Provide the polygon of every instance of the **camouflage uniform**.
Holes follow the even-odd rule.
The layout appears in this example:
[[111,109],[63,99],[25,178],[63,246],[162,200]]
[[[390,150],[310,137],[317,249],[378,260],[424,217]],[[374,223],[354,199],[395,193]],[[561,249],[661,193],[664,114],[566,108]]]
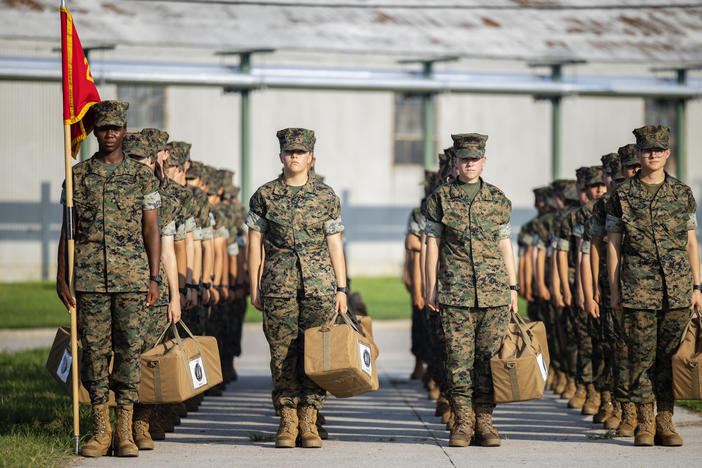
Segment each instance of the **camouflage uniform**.
[[[411,353],[417,358],[426,362],[427,358],[425,350],[426,346],[423,339],[423,335],[425,330],[425,326],[423,318],[423,311],[412,304],[411,327]],[[421,239],[422,233],[420,226],[421,206],[413,209],[408,218],[407,224],[406,235],[414,235]]]
[[[145,294],[149,287],[149,267],[142,234],[142,211],[158,209],[161,203],[158,191],[158,181],[149,168],[126,157],[113,168],[97,159],[97,153],[90,159],[73,166],[74,200],[76,219],[75,280],[79,333],[83,350],[82,378],[90,394],[92,405],[107,403],[109,388],[114,389],[118,405],[130,405],[138,400],[138,389],[140,381],[140,359],[144,331],[141,325],[146,317]],[[124,126],[127,104],[114,101],[104,101],[95,105],[96,126],[115,125]],[[114,351],[113,373],[109,374],[109,358]]]
[[[282,176],[261,186],[250,199],[250,209],[247,219],[247,227],[262,233],[265,255],[260,286],[263,305],[263,329],[269,344],[271,356],[271,370],[277,406],[297,407],[311,405],[318,409],[322,406],[326,392],[307,377],[304,371],[304,331],[308,328],[323,325],[334,313],[335,297],[337,284],[325,238],[343,231],[339,199],[331,188],[314,177],[310,177],[305,185],[297,190],[286,184]],[[277,133],[283,151],[302,149],[310,152],[314,145],[314,132],[302,129],[286,129]]]
[[441,186],[428,198],[426,209],[427,218],[426,235],[440,239],[437,295],[443,332],[445,336],[450,399],[455,406],[466,406],[475,403],[493,405],[493,392],[489,361],[501,345],[509,319],[510,290],[506,270],[498,245],[498,241],[511,237],[509,222],[512,204],[498,188],[481,181],[480,189],[471,202],[457,181]]
[[696,203],[689,187],[667,174],[663,183],[654,197],[643,187],[638,174],[619,186],[607,204],[606,231],[622,234],[620,284],[620,292],[623,309],[622,331],[629,347],[631,402],[673,401],[671,359],[679,344],[681,336],[690,318],[689,308],[692,289],[692,275],[686,250],[688,231],[696,229]]

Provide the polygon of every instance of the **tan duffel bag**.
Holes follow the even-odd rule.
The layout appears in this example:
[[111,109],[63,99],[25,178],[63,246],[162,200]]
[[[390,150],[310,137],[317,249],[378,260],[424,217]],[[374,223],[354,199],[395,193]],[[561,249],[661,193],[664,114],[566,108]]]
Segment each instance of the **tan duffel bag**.
[[550,362],[545,329],[543,322],[525,322],[523,318],[516,313],[512,313],[508,329],[499,352],[490,361],[494,392],[494,403],[505,403],[540,399],[543,395]]
[[[64,389],[70,397],[72,394],[72,358],[70,340],[70,329],[66,327],[59,327],[58,329],[46,363],[46,367],[49,372]],[[90,404],[90,397],[79,376],[79,400],[81,404]],[[82,348],[80,340],[78,340],[78,369],[81,370],[82,352]],[[112,406],[116,405],[114,392],[110,389],[108,405]],[[111,357],[108,371],[112,372],[113,361]]]
[[702,365],[702,317],[699,312],[695,312],[690,321],[682,338],[682,341],[677,351],[672,357],[673,387],[675,399],[692,400],[698,400],[702,399],[702,379],[700,374]]
[[370,340],[374,353],[376,360],[379,355],[379,349],[376,344],[373,337],[372,324],[372,320],[370,316],[364,315],[355,315],[355,319],[359,324],[366,337]]
[[[177,324],[169,324],[158,339],[155,347],[141,355],[141,385],[139,391],[140,403],[149,404],[174,403],[182,402],[207,390],[222,382],[222,372],[217,343],[215,338],[210,336],[194,336],[183,322],[179,320]],[[177,329],[178,324],[187,332],[188,338],[181,339]],[[174,338],[161,343],[168,329],[172,331]]]
[[[304,359],[305,371],[308,377],[321,387],[339,398],[346,398],[379,389],[379,383],[375,361],[377,356],[374,344],[351,314],[340,314],[336,313],[328,323],[319,327],[310,328],[305,331]],[[343,323],[335,323],[340,316]]]

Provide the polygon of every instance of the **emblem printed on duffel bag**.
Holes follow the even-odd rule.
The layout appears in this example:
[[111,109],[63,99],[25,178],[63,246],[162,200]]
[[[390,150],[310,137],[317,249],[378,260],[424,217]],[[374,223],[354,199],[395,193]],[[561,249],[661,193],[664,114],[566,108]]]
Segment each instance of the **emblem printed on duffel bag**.
[[361,362],[361,369],[365,372],[370,376],[372,376],[372,366],[371,351],[369,347],[359,342],[359,354]]
[[201,356],[196,358],[189,361],[189,364],[192,382],[195,389],[199,388],[207,384],[207,379],[205,375],[204,369],[204,365]]

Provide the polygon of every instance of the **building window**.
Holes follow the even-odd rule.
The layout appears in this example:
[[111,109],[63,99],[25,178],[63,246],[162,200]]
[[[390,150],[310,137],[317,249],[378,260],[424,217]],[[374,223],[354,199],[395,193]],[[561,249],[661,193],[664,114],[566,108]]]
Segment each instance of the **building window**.
[[647,99],[645,102],[645,117],[646,125],[660,125],[670,127],[670,140],[671,155],[668,160],[665,168],[667,172],[673,175],[677,174],[676,160],[678,148],[676,137],[677,122],[676,109],[676,100],[672,99]]
[[165,90],[163,87],[151,86],[124,86],[120,85],[117,89],[118,100],[129,102],[129,106],[127,114],[127,122],[129,130],[136,130],[144,128],[157,128],[161,129],[165,128]]
[[395,122],[394,145],[394,160],[395,164],[406,165],[423,165],[423,96],[420,94],[401,94],[395,94]]

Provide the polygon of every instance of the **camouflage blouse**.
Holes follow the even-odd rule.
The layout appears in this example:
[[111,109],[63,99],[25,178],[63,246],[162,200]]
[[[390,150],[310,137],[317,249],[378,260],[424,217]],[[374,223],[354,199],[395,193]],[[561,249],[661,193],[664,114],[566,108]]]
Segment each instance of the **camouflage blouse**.
[[247,227],[262,233],[265,253],[261,283],[261,289],[263,297],[295,297],[301,294],[308,297],[335,294],[337,285],[326,242],[327,236],[342,232],[344,228],[340,214],[340,202],[333,190],[317,178],[311,177],[303,187],[296,191],[286,184],[282,177],[261,186],[250,199],[250,209],[247,219]]
[[696,229],[696,203],[690,188],[676,179],[666,174],[665,181],[653,197],[641,183],[638,174],[621,184],[613,194],[610,203],[606,204],[607,210],[606,231],[614,233],[622,233],[620,283],[622,303],[626,308],[661,310],[666,301],[670,309],[689,307],[692,293],[692,274],[687,253],[688,231]]
[[150,168],[126,157],[112,172],[94,156],[89,160],[76,164],[73,168],[74,190],[74,203],[76,216],[75,291],[94,292],[130,292],[147,291],[149,284],[149,267],[142,234],[142,211],[157,209],[161,206],[157,180]]
[[468,199],[464,190],[455,182],[441,186],[428,198],[425,210],[427,219],[425,232],[428,236],[440,239],[438,275],[438,303],[446,305],[464,307],[495,307],[510,304],[509,282],[503,257],[498,246],[499,241],[511,237],[510,219],[511,215],[511,203],[500,189],[481,180],[481,187],[472,202]]

